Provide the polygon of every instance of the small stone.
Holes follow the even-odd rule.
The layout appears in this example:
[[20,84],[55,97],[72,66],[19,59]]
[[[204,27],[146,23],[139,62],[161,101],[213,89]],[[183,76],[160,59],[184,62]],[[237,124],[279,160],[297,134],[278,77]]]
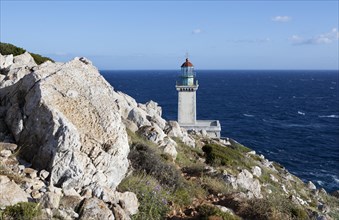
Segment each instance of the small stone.
[[81,192],[82,199],[83,198],[91,198],[92,196],[92,190],[88,188],[86,189]]
[[20,171],[23,171],[25,168],[25,166],[23,165],[19,165],[18,167]]
[[0,148],[2,149],[11,150],[9,151],[14,152],[17,148],[18,146],[16,144],[8,143],[0,143]]
[[47,189],[44,187],[38,190],[43,193],[47,192]]
[[260,177],[262,173],[261,168],[257,166],[254,166],[254,168],[253,166],[251,170],[254,176]]
[[41,181],[37,181],[32,184],[32,189],[35,190],[39,190],[46,185]]
[[138,211],[139,203],[136,195],[132,192],[126,192],[122,193],[118,192],[115,192],[116,197],[119,201],[120,204],[123,204],[122,207],[127,214],[129,215],[133,215],[137,213]]
[[39,172],[39,176],[41,180],[45,180],[49,175],[49,172],[45,170],[42,170]]
[[325,189],[323,188],[322,187],[319,191],[319,193],[325,194],[326,196],[327,193]]
[[59,207],[60,200],[61,196],[61,194],[59,194],[52,192],[46,192],[42,197],[40,200],[40,203],[42,206],[43,207],[55,209]]
[[223,213],[228,213],[233,215],[234,214],[232,210],[224,206],[218,205],[215,206],[221,210],[219,211],[225,212]]
[[31,194],[32,198],[37,199],[41,198],[42,194],[37,190],[32,190]]
[[67,189],[63,188],[62,190],[64,195],[67,196],[76,196],[80,197],[80,196],[76,191],[74,188]]
[[26,168],[22,171],[31,178],[33,179],[37,177],[37,171],[31,168]]
[[316,186],[310,181],[308,181],[307,186],[308,189],[312,190],[316,190]]
[[255,155],[256,153],[257,152],[253,150],[249,152],[248,151],[247,155]]
[[9,150],[4,150],[0,151],[0,156],[6,158],[10,157],[12,154],[13,153]]
[[270,174],[270,179],[275,182],[278,182],[278,179],[272,174]]

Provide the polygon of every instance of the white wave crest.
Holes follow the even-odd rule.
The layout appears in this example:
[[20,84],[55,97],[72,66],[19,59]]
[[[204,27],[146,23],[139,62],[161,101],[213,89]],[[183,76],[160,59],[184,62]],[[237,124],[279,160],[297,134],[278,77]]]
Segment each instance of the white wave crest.
[[298,111],[298,114],[302,115],[306,115],[305,114],[304,112]]
[[339,115],[320,115],[317,117],[322,118],[339,118]]
[[248,117],[254,117],[254,115],[248,114],[243,114],[243,116]]

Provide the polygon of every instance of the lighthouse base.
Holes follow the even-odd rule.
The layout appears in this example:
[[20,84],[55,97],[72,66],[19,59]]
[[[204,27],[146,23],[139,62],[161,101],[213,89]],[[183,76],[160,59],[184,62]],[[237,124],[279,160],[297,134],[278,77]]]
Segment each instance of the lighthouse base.
[[180,126],[184,128],[188,131],[191,131],[202,132],[206,131],[207,135],[211,137],[212,138],[220,138],[220,134],[221,128],[220,122],[217,120],[198,120],[193,124],[189,124],[179,123]]

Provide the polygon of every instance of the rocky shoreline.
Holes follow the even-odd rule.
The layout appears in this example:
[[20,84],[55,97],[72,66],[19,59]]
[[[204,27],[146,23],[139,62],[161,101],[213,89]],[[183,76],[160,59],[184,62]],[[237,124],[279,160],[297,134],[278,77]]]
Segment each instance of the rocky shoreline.
[[[191,195],[190,204],[176,205],[175,200],[166,203],[168,210],[165,218],[174,219],[201,219],[203,205],[208,205],[235,218],[254,219],[273,219],[271,215],[266,218],[248,214],[250,202],[276,197],[285,199],[291,204],[298,207],[298,213],[290,214],[297,219],[334,219],[339,218],[339,200],[335,197],[331,196],[323,189],[317,189],[312,182],[306,184],[278,164],[270,161],[232,140],[212,139],[204,132],[188,132],[175,121],[166,121],[161,117],[162,109],[156,102],[150,101],[145,104],[138,103],[131,97],[119,91],[115,91],[88,59],[81,57],[65,63],[53,63],[48,61],[40,65],[36,64],[28,52],[17,56],[0,54],[0,196],[0,219],[11,219],[12,214],[8,209],[16,204],[32,203],[39,207],[39,213],[31,219],[142,219],[140,214],[144,208],[143,200],[135,190],[119,192],[119,185],[139,170],[140,164],[136,163],[136,158],[140,159],[140,145],[154,146],[159,155],[164,158],[168,168],[174,167],[186,183],[201,185],[206,184],[206,176],[224,187],[229,187],[229,191],[206,188],[202,197]],[[140,171],[154,177],[154,170],[148,172],[144,164]],[[197,163],[200,167],[198,176],[192,169]],[[213,152],[218,152],[232,157],[225,158]],[[283,213],[275,216],[289,217],[289,213]],[[219,217],[226,214],[211,214]],[[227,219],[223,217],[216,219]]]

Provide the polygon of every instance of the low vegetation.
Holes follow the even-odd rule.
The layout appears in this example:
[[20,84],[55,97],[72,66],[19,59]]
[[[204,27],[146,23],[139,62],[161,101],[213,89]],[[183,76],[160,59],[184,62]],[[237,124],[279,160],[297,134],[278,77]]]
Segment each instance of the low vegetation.
[[28,202],[21,202],[11,206],[7,206],[3,211],[0,211],[0,219],[3,220],[32,220],[34,219],[41,214],[41,208],[38,203]]
[[[26,50],[22,48],[18,47],[8,43],[4,43],[0,42],[0,53],[3,55],[8,55],[13,54],[13,56],[21,55],[22,54],[26,52]],[[38,65],[44,62],[49,60],[50,61],[54,62],[51,58],[45,57],[38,54],[32,53],[30,53],[34,60]]]
[[[263,159],[254,154],[247,154],[251,150],[230,139],[230,145],[225,146],[213,141],[201,139],[199,147],[193,148],[186,145],[176,137],[178,155],[175,162],[167,159],[166,155],[162,155],[157,145],[128,130],[131,149],[129,156],[133,170],[132,174],[122,181],[117,190],[122,191],[131,191],[136,193],[140,203],[139,213],[135,215],[132,219],[219,219],[235,220],[240,219],[287,219],[310,219],[314,217],[314,212],[317,212],[316,201],[310,191],[305,189],[305,184],[297,179],[289,184],[289,189],[295,189],[298,196],[302,199],[309,202],[307,206],[296,205],[277,182],[270,177],[274,176],[279,181],[284,181],[277,173],[285,173],[284,169],[280,164],[272,163],[273,169],[269,169],[261,166],[262,173],[260,177],[256,177],[262,185],[263,199],[256,198],[237,200],[239,193],[248,193],[241,187],[234,189],[230,183],[226,183],[223,177],[224,171],[236,176],[241,169],[251,170],[252,166],[259,166]],[[338,200],[328,195],[328,203],[335,207],[339,205]],[[224,212],[215,205],[221,205],[231,209],[235,212]],[[332,211],[328,214],[333,217],[337,217],[337,211]]]

